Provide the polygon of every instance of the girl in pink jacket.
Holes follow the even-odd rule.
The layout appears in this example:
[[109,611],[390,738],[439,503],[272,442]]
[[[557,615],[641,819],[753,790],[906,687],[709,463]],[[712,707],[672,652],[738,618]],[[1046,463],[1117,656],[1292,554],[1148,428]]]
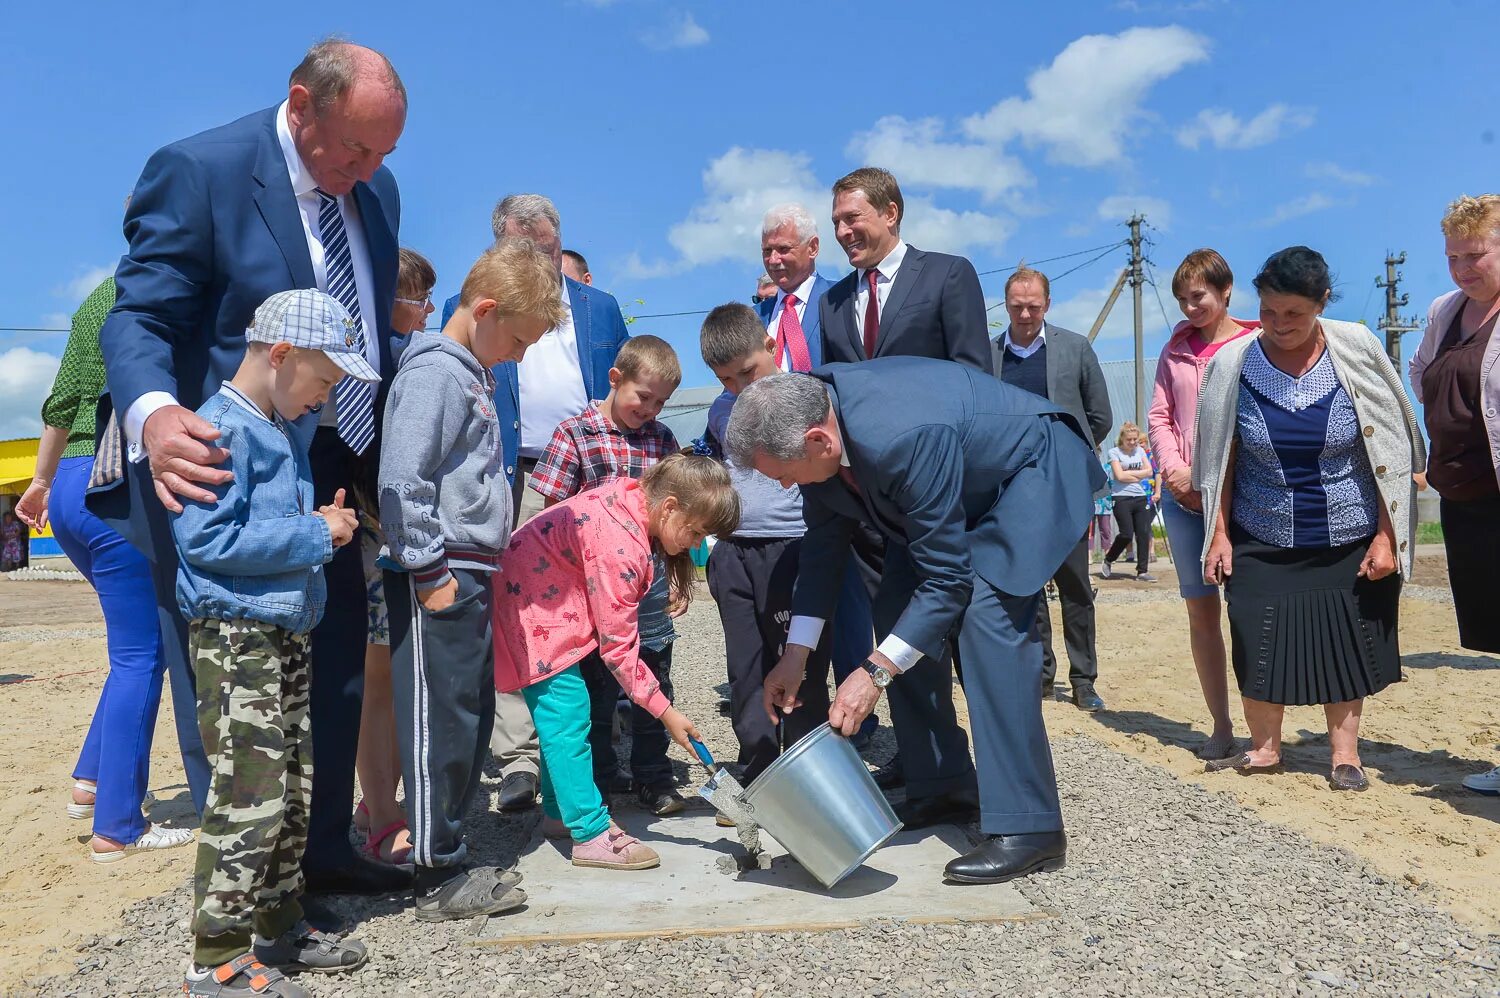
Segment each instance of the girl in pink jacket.
[[674,604],[686,605],[694,580],[690,551],[708,535],[732,533],[739,519],[739,500],[723,465],[706,457],[675,454],[652,466],[639,481],[620,479],[572,497],[543,511],[518,529],[503,555],[494,611],[496,689],[507,692],[521,691],[532,713],[540,745],[544,835],[571,835],[573,865],[632,870],[659,866],[658,854],[614,825],[594,783],[589,743],[590,697],[578,663],[595,648],[632,701],[660,719],[674,741],[686,749],[690,738],[700,738],[692,722],[668,702],[653,674],[639,659],[638,603],[651,584],[653,547],[664,554]]
[[1169,542],[1176,564],[1180,594],[1186,602],[1190,625],[1190,643],[1200,685],[1212,717],[1212,734],[1196,754],[1203,759],[1222,758],[1214,753],[1232,754],[1234,746],[1233,722],[1229,712],[1226,654],[1220,623],[1221,612],[1218,588],[1205,583],[1197,554],[1203,550],[1204,530],[1201,496],[1192,488],[1191,463],[1200,387],[1207,364],[1222,345],[1259,328],[1260,322],[1235,319],[1227,312],[1234,278],[1225,259],[1213,249],[1196,249],[1178,266],[1171,287],[1186,320],[1177,326],[1159,358],[1148,424],[1152,455],[1164,485],[1161,507]]

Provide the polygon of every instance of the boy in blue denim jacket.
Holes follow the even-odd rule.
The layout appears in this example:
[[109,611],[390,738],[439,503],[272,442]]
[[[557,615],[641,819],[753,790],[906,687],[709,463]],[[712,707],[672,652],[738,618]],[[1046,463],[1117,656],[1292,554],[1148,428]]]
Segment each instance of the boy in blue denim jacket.
[[221,433],[217,444],[227,451],[232,480],[214,487],[216,503],[187,502],[171,523],[179,561],[176,588],[180,609],[187,618],[198,700],[198,723],[214,775],[200,833],[195,870],[194,954],[183,989],[189,995],[238,994],[238,982],[259,994],[278,981],[281,995],[298,989],[273,967],[350,971],[366,962],[362,944],[313,930],[303,919],[301,857],[305,846],[312,771],[308,717],[309,633],[321,618],[327,597],[323,565],[355,534],[356,513],[343,507],[342,490],[332,504],[315,510],[308,452],[319,409],[343,376],[376,383],[354,321],[338,301],[315,289],[274,294],[256,310],[241,366],[197,412]]

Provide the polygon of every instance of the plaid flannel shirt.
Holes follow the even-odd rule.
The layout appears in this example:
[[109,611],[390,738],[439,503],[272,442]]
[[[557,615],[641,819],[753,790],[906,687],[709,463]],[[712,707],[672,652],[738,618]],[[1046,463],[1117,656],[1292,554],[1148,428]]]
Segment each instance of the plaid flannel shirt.
[[596,400],[581,413],[560,423],[528,479],[528,485],[544,497],[558,502],[616,478],[639,479],[648,468],[679,448],[671,429],[654,419],[636,430],[615,427],[602,413]]

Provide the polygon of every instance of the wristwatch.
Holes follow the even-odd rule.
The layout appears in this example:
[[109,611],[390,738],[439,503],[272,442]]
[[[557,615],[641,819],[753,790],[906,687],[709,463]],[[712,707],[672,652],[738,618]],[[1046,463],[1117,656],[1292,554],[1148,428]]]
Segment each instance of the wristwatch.
[[867,659],[863,664],[863,668],[870,676],[877,689],[883,690],[890,685],[894,677],[888,670]]

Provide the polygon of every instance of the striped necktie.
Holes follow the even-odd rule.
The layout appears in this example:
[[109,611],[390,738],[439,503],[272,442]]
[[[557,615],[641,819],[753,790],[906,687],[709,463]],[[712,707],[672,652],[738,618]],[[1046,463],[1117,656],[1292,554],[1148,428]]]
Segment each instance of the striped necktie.
[[[320,200],[319,227],[323,245],[326,278],[324,291],[342,304],[354,321],[358,347],[364,353],[366,343],[350,247],[342,218],[338,199],[320,189],[315,189]],[[339,437],[357,454],[363,454],[373,440],[375,385],[346,376],[335,386],[334,393]]]

